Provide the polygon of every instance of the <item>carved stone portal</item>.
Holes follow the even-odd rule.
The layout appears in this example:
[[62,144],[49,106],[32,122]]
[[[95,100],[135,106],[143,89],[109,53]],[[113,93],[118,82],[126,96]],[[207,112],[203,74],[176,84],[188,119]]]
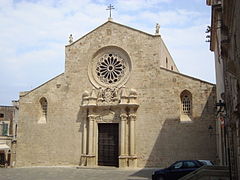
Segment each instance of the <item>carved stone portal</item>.
[[119,155],[118,157],[119,167],[137,167],[137,154],[135,144],[135,134],[136,112],[138,108],[137,97],[137,91],[133,89],[127,89],[123,87],[119,89],[117,88],[105,88],[93,89],[91,93],[88,93],[86,90],[83,94],[81,108],[85,109],[84,110],[86,115],[84,122],[83,129],[82,146],[82,152],[81,161],[80,165],[87,166],[97,166],[98,164],[98,126],[99,123],[119,123]]

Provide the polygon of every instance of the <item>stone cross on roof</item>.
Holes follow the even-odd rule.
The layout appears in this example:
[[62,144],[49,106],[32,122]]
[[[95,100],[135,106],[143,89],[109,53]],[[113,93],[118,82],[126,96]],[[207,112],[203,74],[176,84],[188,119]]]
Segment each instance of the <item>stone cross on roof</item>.
[[112,20],[111,13],[112,10],[115,9],[113,5],[110,4],[106,10],[109,10],[109,14],[110,12],[108,20]]

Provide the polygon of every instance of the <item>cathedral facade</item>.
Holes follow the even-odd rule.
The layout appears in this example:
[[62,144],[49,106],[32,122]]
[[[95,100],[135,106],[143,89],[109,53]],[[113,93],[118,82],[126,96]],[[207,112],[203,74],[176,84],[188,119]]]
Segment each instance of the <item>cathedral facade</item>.
[[16,165],[20,167],[27,166],[64,166],[68,165],[79,166],[106,166],[129,167],[164,167],[177,160],[186,159],[209,159],[215,162],[216,154],[216,147],[215,134],[209,133],[209,127],[215,128],[215,86],[207,82],[181,74],[178,70],[157,29],[155,36],[111,21],[107,22],[75,41],[71,41],[65,48],[65,72],[36,88],[30,91],[20,93],[20,104],[19,115]]

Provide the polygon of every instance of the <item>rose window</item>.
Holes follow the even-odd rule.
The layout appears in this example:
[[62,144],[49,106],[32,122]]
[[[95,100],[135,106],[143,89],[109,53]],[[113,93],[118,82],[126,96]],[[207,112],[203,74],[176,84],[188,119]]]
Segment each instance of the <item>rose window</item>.
[[116,54],[106,54],[101,57],[99,62],[97,64],[96,70],[97,76],[100,80],[101,82],[109,84],[113,84],[119,81],[124,74],[126,66],[124,61],[121,57]]

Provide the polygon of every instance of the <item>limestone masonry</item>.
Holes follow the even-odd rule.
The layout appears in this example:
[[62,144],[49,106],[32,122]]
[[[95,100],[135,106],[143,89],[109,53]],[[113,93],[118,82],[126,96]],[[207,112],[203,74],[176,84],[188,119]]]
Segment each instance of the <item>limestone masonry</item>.
[[179,73],[178,69],[159,34],[153,35],[110,21],[108,21],[76,41],[72,41],[65,47],[65,72],[29,92],[21,92],[20,97],[20,106],[18,128],[17,157],[16,163],[17,167],[28,166],[45,166],[66,165],[97,166],[140,167],[164,167],[177,160],[184,159],[209,159],[215,161],[216,155],[216,143],[215,136],[209,133],[209,126],[215,127],[214,103],[215,103],[215,85]]

